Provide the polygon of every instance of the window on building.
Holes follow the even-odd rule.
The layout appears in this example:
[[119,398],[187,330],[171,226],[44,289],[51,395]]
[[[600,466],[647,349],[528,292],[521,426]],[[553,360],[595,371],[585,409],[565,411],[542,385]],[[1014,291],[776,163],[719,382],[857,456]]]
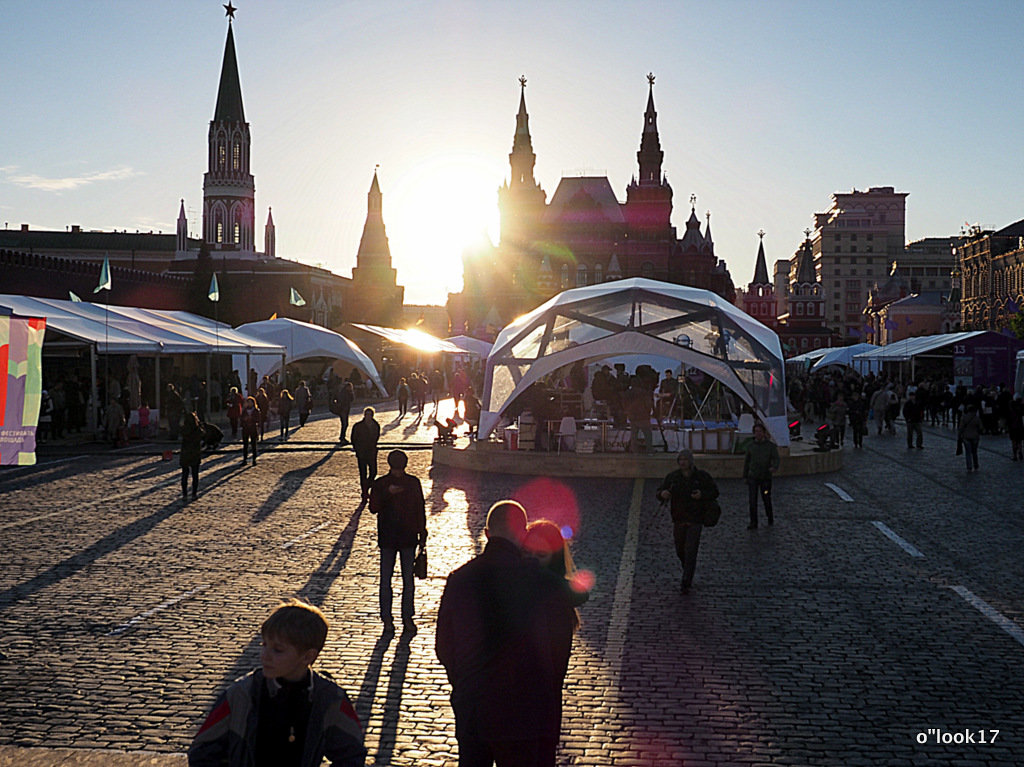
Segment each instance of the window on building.
[[578,287],[584,286],[588,284],[587,279],[587,269],[585,265],[581,264],[577,268],[577,279],[576,283]]
[[801,348],[802,348],[806,349],[808,345],[808,339],[805,337],[801,339],[801,345],[800,343]]
[[866,239],[869,241],[872,241],[873,239],[873,234],[870,234],[870,233],[866,235]]
[[841,275],[842,271],[839,267],[835,271],[835,275],[837,276]]
[[838,244],[835,247],[835,252],[838,253],[842,252],[842,246]]
[[851,250],[852,253],[856,253],[857,251],[857,245],[852,245],[850,250]]
[[865,248],[865,252],[870,253],[874,252],[873,251],[873,246],[869,244]]
[[218,147],[218,166],[222,171],[225,167],[226,163],[226,147],[221,143]]
[[804,304],[801,302],[797,302],[794,307],[796,315],[801,316],[804,314]]
[[561,288],[566,289],[570,286],[569,281],[569,269],[567,264],[563,264],[561,271]]
[[820,348],[821,344],[821,338],[815,338],[814,341],[814,348]]
[[766,302],[762,302],[760,306],[760,312],[762,316],[767,315],[768,313],[768,306]]
[[240,158],[240,146],[237,144],[235,144],[232,149],[232,169],[236,171],[240,170],[241,165]]
[[219,221],[216,224],[216,230],[215,243],[222,243],[224,240],[224,227],[223,222]]
[[855,233],[851,233],[850,237],[851,241],[856,241],[857,239],[857,234]]
[[753,316],[757,314],[758,306],[755,302],[749,305],[750,310],[750,314]]
[[603,280],[603,268],[601,264],[596,264],[594,270],[594,278],[595,284],[600,284]]
[[653,278],[654,272],[654,266],[652,262],[646,261],[641,266],[641,276],[645,278]]
[[233,237],[233,241],[236,245],[240,243],[240,225],[237,221],[234,225]]

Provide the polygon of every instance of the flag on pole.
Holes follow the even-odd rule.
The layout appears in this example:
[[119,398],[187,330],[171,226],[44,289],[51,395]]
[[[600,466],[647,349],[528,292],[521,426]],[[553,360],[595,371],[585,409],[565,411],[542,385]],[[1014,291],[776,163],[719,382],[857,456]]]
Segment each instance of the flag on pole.
[[863,327],[864,332],[866,335],[870,335],[874,333],[874,332],[873,328],[869,325],[865,324]]
[[884,322],[884,326],[886,329],[893,330],[897,329],[898,325],[894,320],[887,318]]
[[103,290],[111,290],[112,286],[109,259],[109,255],[105,255],[104,261],[102,267],[98,285],[93,292],[97,293]]
[[905,319],[905,322],[908,327],[913,324],[912,321],[911,317],[907,316]]
[[273,320],[277,319],[278,316],[276,312],[269,317],[269,320]]
[[304,306],[306,302],[294,288],[290,288],[290,298],[289,300],[290,304],[299,307]]
[[1012,314],[1016,314],[1018,311],[1018,304],[1012,299],[1008,299],[1006,306],[1006,311]]
[[851,327],[848,332],[850,336],[856,338],[860,338],[861,334],[860,330]]
[[215,272],[212,276],[208,294],[209,301],[218,302],[220,297],[218,282]]
[[76,294],[72,291],[69,290],[69,296],[71,301],[74,302],[82,302],[81,298]]

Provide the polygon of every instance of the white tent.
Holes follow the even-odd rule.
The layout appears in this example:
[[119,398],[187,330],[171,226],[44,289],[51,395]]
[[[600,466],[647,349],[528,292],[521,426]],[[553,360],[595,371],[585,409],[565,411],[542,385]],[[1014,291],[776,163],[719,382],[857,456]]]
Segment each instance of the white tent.
[[458,335],[443,340],[458,347],[466,354],[486,359],[494,345],[486,341],[463,335]]
[[637,354],[671,358],[690,368],[696,368],[722,383],[758,414],[781,446],[790,444],[785,407],[784,363],[778,335],[716,294],[700,289],[639,278],[633,278],[567,290],[530,312],[518,318],[500,332],[487,362],[480,430],[481,439],[493,432],[506,408],[531,385],[556,370],[578,361]]
[[[869,343],[857,343],[849,346],[830,348],[810,367],[811,372],[821,370],[831,365],[835,365],[847,367],[853,367],[853,359],[856,355],[869,352],[880,347]],[[880,369],[880,364],[877,360],[869,365],[869,371],[877,373]]]
[[[238,330],[243,333],[284,347],[286,363],[313,358],[326,358],[346,362],[360,370],[371,379],[381,393],[387,396],[387,391],[372,360],[352,341],[339,333],[320,326],[287,318],[274,319],[249,323],[239,326]],[[274,359],[260,360],[253,366],[259,377],[273,373],[281,367],[281,356]],[[244,368],[245,359],[236,360],[236,367]]]

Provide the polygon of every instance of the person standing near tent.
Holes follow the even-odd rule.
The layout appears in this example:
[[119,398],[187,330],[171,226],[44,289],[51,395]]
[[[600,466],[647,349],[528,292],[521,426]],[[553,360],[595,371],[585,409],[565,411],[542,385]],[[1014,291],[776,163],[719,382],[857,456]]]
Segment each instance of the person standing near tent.
[[183,402],[180,394],[172,383],[167,383],[163,405],[163,410],[166,414],[168,425],[168,437],[173,441],[178,441],[180,422],[183,410]]
[[264,439],[267,421],[269,416],[269,392],[262,386],[256,392],[255,397],[259,418],[258,428],[259,440],[261,443]]
[[287,388],[282,388],[278,398],[278,413],[280,424],[280,440],[285,441],[289,438],[290,419],[291,411],[295,401],[293,397]]
[[411,391],[406,379],[404,377],[399,380],[396,392],[398,402],[399,418],[403,417],[408,411],[408,403]]
[[361,501],[364,505],[369,499],[370,489],[377,474],[378,443],[381,431],[379,423],[374,418],[375,410],[371,407],[367,407],[364,411],[362,420],[353,425],[351,432],[351,441],[357,460],[361,489]]
[[304,426],[312,410],[312,396],[305,380],[301,380],[294,393],[295,405],[298,411],[299,423],[300,427]]
[[354,388],[351,382],[345,382],[332,401],[332,411],[339,417],[340,427],[339,443],[344,445],[348,443],[346,436],[348,426],[350,410],[355,397],[354,392]]
[[261,414],[256,399],[252,396],[248,396],[241,410],[240,421],[243,445],[243,465],[247,462],[250,445],[252,450],[252,462],[255,466],[256,458],[258,437],[260,428]]
[[191,472],[192,480],[192,488],[191,497],[193,501],[197,498],[199,469],[201,458],[203,435],[203,431],[200,421],[195,412],[189,411],[184,417],[182,422],[180,460],[182,497],[183,503],[188,503],[188,476]]
[[748,497],[750,520],[748,529],[756,529],[758,525],[758,497],[762,499],[768,525],[773,525],[773,507],[771,493],[773,476],[780,466],[780,456],[776,445],[768,437],[767,430],[763,423],[756,423],[753,427],[753,440],[746,445],[743,473],[743,477],[748,485]]
[[227,413],[231,426],[231,433],[233,439],[237,436],[239,422],[243,401],[238,388],[232,385],[226,399]]

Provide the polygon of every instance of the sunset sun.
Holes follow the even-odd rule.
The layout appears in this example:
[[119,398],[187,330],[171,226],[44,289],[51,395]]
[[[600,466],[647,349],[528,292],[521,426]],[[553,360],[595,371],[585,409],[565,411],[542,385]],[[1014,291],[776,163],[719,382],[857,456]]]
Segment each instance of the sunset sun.
[[431,157],[417,164],[397,178],[389,178],[386,167],[379,170],[384,196],[384,214],[393,258],[406,286],[407,302],[425,302],[429,297],[436,301],[439,293],[460,290],[462,275],[462,253],[468,247],[489,239],[493,242],[498,238],[497,188],[504,179],[505,169],[490,158],[454,153]]

